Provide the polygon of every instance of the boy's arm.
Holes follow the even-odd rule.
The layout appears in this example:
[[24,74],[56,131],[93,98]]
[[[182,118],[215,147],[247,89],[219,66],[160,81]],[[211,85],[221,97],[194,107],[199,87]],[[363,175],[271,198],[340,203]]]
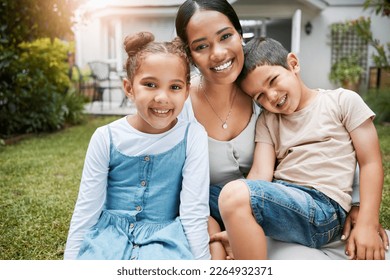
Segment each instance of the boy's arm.
[[384,177],[379,141],[375,127],[371,119],[368,119],[362,124],[350,133],[356,152],[357,159],[360,167],[360,209],[356,224],[347,242],[346,249],[351,259],[384,259],[385,253],[383,244],[379,234],[378,234],[380,226],[379,221],[379,212],[382,194],[383,182],[383,175]]
[[276,159],[275,152],[273,145],[267,143],[257,142],[255,148],[254,155],[253,164],[249,173],[246,179],[259,180],[272,181],[274,172],[275,164]]

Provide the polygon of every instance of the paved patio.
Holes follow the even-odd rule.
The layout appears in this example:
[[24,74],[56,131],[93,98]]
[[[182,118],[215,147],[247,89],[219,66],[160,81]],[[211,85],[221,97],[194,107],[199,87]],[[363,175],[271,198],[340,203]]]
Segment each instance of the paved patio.
[[84,108],[86,114],[101,115],[114,115],[123,116],[136,113],[136,109],[134,105],[131,101],[124,97],[123,91],[117,91],[113,90],[111,93],[111,102],[109,102],[109,95],[107,91],[103,95],[103,101],[96,101],[86,104]]
[[107,101],[96,101],[92,103],[87,103],[84,108],[86,114],[101,115],[121,115],[123,116],[131,114],[135,114],[136,112],[135,106],[129,102],[125,106],[121,106],[121,102],[111,102],[111,104]]

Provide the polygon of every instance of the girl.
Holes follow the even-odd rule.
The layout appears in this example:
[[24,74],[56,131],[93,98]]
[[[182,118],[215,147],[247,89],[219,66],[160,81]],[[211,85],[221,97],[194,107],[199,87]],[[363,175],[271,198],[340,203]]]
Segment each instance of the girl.
[[208,201],[209,176],[207,136],[201,125],[177,119],[188,95],[190,74],[188,59],[179,40],[168,42],[154,42],[154,36],[147,32],[142,32],[125,39],[124,45],[128,56],[126,64],[127,77],[124,81],[125,94],[132,99],[136,106],[137,111],[136,115],[127,116],[97,129],[91,139],[86,156],[78,197],[71,223],[65,253],[65,259],[209,259],[207,220],[209,214]]

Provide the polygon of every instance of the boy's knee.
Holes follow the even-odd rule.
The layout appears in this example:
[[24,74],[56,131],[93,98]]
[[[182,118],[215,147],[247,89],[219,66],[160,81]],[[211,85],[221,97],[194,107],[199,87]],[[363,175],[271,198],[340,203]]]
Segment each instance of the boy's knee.
[[238,180],[227,183],[223,188],[220,195],[218,202],[221,215],[225,217],[243,208],[250,208],[249,197],[249,191],[245,183],[241,180]]

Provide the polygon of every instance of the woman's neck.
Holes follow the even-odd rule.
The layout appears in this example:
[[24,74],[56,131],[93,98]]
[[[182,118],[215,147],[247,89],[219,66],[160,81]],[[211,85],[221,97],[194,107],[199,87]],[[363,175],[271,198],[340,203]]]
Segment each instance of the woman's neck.
[[199,94],[206,94],[209,99],[209,100],[213,100],[216,103],[218,103],[225,106],[231,103],[233,99],[237,93],[241,93],[241,91],[238,86],[234,83],[228,84],[218,84],[212,83],[201,77],[200,80],[200,84],[199,91],[203,91],[204,92],[199,92]]

